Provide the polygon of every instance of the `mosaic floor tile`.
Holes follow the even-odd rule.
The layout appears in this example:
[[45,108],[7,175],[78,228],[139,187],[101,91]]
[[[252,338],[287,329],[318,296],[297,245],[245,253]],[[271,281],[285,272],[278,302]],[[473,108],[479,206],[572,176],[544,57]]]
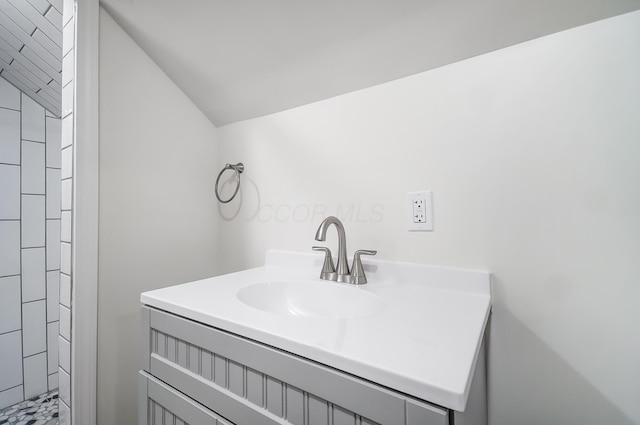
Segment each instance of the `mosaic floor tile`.
[[52,391],[11,406],[0,411],[0,425],[58,425],[58,390]]

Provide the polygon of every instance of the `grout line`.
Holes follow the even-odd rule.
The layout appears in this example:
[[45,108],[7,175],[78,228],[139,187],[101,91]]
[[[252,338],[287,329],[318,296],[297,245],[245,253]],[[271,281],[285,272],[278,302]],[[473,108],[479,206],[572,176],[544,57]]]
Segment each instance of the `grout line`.
[[7,332],[0,333],[0,336],[16,332],[20,332],[23,330],[20,328],[16,329],[9,331],[5,331]]
[[[22,195],[20,201],[20,248],[20,273],[21,277],[20,294],[20,325],[21,333],[20,331],[21,343],[21,357],[24,353],[24,322],[23,299],[23,295],[22,268],[23,264],[22,255],[22,214],[23,210],[22,203]],[[22,140],[23,102],[23,98],[24,94],[20,92],[20,140]],[[22,399],[26,399],[25,386],[25,376],[24,365],[22,362]],[[20,146],[20,167],[22,167],[23,161],[22,154],[23,154],[22,149],[23,145],[21,141]],[[20,193],[22,193],[22,168],[20,170]]]

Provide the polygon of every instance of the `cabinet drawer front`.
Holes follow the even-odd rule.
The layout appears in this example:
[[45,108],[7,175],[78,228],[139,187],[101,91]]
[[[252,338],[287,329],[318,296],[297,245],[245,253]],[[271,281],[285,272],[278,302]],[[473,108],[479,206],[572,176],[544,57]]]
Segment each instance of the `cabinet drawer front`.
[[167,424],[184,425],[234,425],[201,406],[160,381],[142,371],[139,375],[140,394],[139,405],[139,425],[163,425]]
[[147,353],[142,365],[154,375],[223,416],[239,424],[278,424],[311,425],[320,424],[447,425],[449,412],[445,409],[395,392],[350,375],[282,351],[243,338],[223,331],[157,310],[144,307],[148,312],[148,332],[144,346]]

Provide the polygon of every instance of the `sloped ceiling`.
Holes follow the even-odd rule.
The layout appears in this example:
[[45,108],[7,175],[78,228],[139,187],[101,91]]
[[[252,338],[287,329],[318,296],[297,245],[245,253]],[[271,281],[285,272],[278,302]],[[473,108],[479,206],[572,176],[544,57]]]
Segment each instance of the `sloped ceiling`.
[[61,108],[62,30],[62,0],[0,0],[0,75],[51,112],[59,117]]
[[640,8],[640,0],[324,0],[320,1],[282,0],[102,0],[101,4],[198,107],[218,126],[276,112],[403,77],[521,42]]

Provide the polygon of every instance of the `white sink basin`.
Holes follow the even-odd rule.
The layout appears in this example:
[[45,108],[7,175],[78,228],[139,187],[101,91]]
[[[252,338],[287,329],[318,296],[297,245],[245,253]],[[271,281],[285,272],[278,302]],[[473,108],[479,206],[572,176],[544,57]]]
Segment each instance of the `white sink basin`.
[[237,298],[245,304],[260,310],[282,315],[312,318],[332,318],[336,319],[364,317],[375,314],[383,305],[382,300],[376,295],[361,288],[338,283],[308,281],[310,282],[264,282],[248,285],[237,291]]

